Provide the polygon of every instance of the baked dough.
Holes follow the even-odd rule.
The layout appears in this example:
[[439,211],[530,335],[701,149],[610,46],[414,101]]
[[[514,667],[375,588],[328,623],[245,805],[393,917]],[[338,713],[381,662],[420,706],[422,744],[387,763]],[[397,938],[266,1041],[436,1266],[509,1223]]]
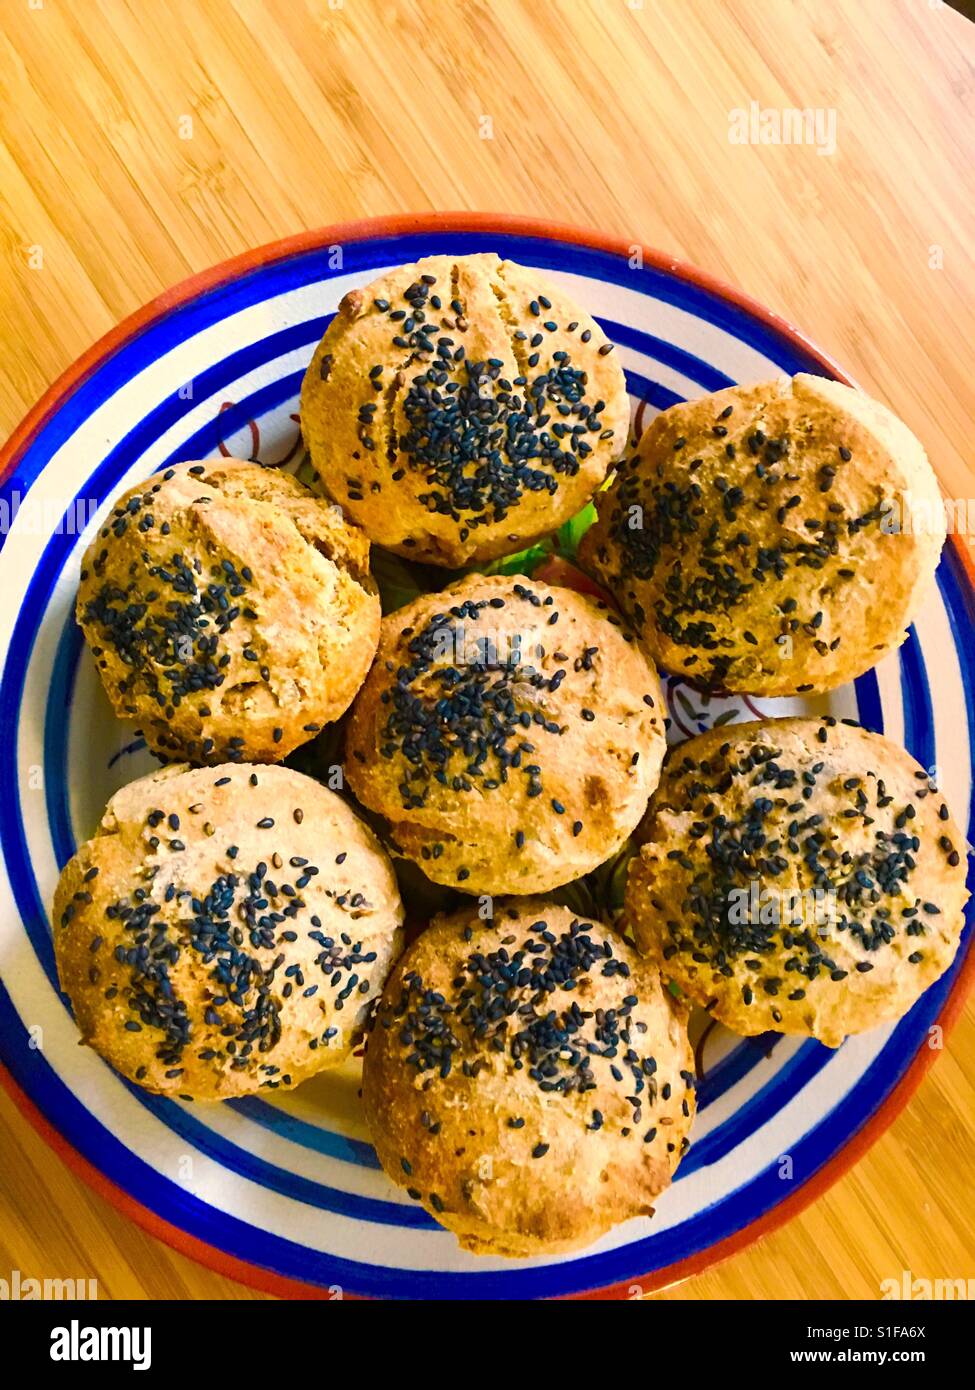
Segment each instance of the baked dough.
[[762,721],[716,728],[671,750],[639,835],[643,847],[629,867],[624,911],[638,946],[694,1001],[738,1034],[751,1035],[770,1030],[811,1036],[834,1048],[849,1035],[899,1017],[949,968],[958,948],[966,899],[966,841],[930,777],[905,750],[879,735],[829,717]]
[[379,638],[380,602],[368,568],[369,544],[364,534],[290,475],[236,459],[181,464],[123,494],[84,557],[76,613],[117,716],[138,720],[150,748],[168,762],[277,761],[343,714],[365,677]]
[[341,798],[307,777],[282,767],[226,765],[203,770],[172,765],[122,788],[110,801],[95,836],[81,846],[62,872],[53,907],[54,942],[61,985],[68,996],[84,1040],[124,1076],[156,1092],[199,1099],[222,1099],[263,1090],[285,1089],[347,1058],[401,944],[402,907],[392,866],[373,835]]
[[346,294],[307,370],[301,397],[302,432],[323,487],[377,543],[406,557],[457,568],[518,550],[558,527],[586,504],[626,447],[630,408],[623,371],[603,331],[557,287],[530,270],[488,253],[459,257],[433,257],[389,271],[366,288]]
[[659,665],[705,688],[779,696],[832,690],[862,674],[902,641],[932,580],[945,537],[945,514],[937,482],[920,442],[886,407],[839,382],[800,375],[729,389],[672,407],[655,418],[608,491],[597,498],[599,521],[582,539],[579,562],[609,587]]
[[363,1080],[363,1105],[386,1173],[475,1254],[517,1256],[557,1253],[590,1244],[620,1221],[652,1214],[652,1202],[666,1188],[686,1148],[695,1108],[693,1057],[686,1033],[687,1011],[661,985],[659,973],[609,928],[540,899],[498,901],[493,920],[482,920],[474,906],[434,920],[400,961],[388,983],[367,1046]]
[[546,891],[586,873],[613,855],[637,825],[658,777],[665,746],[663,702],[656,671],[610,608],[568,589],[553,588],[521,576],[469,576],[440,593],[426,595],[384,618],[378,656],[348,720],[345,768],[349,784],[363,805],[387,819],[394,845],[433,880],[472,893]]

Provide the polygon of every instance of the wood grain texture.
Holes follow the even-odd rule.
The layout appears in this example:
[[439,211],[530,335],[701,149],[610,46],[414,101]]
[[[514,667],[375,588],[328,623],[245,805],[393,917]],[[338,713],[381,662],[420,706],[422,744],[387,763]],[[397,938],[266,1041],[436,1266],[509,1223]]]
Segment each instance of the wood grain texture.
[[[734,283],[802,327],[867,389],[887,400],[922,437],[950,495],[975,498],[972,440],[975,26],[934,0],[443,0],[0,0],[0,329],[5,350],[0,385],[0,432],[8,432],[49,383],[103,332],[159,291],[225,257],[307,227],[389,212],[471,208],[551,217],[660,247]],[[717,1268],[661,1295],[666,1298],[876,1297],[884,1277],[975,1277],[975,1224],[970,1183],[975,1150],[975,1012],[970,1003],[944,1054],[902,1117],[850,1174],[788,1226]],[[252,1297],[242,1286],[211,1273],[145,1235],[75,1178],[0,1095],[0,1273],[95,1277],[106,1297]],[[729,112],[755,101],[763,108],[818,108],[836,113],[836,152],[821,155],[815,146],[737,145],[729,141]]]

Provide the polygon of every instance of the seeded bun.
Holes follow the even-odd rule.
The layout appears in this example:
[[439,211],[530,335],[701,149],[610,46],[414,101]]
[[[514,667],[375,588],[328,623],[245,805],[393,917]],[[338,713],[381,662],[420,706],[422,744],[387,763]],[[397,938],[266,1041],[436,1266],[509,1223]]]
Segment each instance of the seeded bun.
[[392,867],[375,838],[340,798],[311,779],[285,768],[230,765],[208,769],[171,766],[122,788],[110,801],[95,836],[81,847],[62,872],[53,907],[54,942],[61,985],[71,1002],[83,1039],[124,1076],[156,1092],[204,1100],[286,1088],[347,1059],[400,945],[402,908]]
[[[887,408],[854,389],[820,377],[799,375],[724,391],[672,407],[654,419],[609,491],[597,499],[599,521],[583,538],[579,562],[609,587],[659,665],[706,688],[780,696],[830,690],[856,678],[902,642],[934,575],[945,536],[944,511],[937,482],[920,443]],[[897,528],[907,510],[914,526]]]
[[364,535],[290,475],[233,459],[180,465],[124,494],[84,557],[76,613],[117,716],[137,719],[150,748],[165,760],[215,764],[225,761],[277,761],[343,714],[366,675],[378,638],[381,605],[368,569],[369,543]]
[[693,1000],[738,1034],[753,1035],[769,1030],[811,1036],[834,1048],[849,1035],[900,1017],[951,964],[959,943],[967,894],[965,840],[933,782],[906,751],[880,736],[828,717],[754,722],[712,730],[671,750],[639,836],[646,841],[629,868],[624,909],[638,946]]
[[348,782],[361,803],[387,820],[394,845],[433,880],[472,893],[538,893],[573,880],[613,856],[638,823],[657,780],[665,746],[663,702],[656,671],[614,613],[592,599],[517,576],[471,575],[442,592],[423,596],[384,619],[378,657],[349,717],[345,766]]
[[566,1251],[590,1244],[621,1221],[653,1214],[652,1202],[667,1186],[685,1150],[695,1107],[693,1057],[686,1031],[687,1012],[661,985],[658,972],[607,926],[579,919],[569,910],[535,898],[497,902],[493,921],[482,921],[474,907],[436,918],[400,961],[386,987],[366,1051],[362,1099],[385,1172],[474,1253],[518,1257]]
[[547,284],[537,273],[489,253],[460,257],[433,257],[399,268],[344,297],[307,371],[301,395],[302,431],[323,487],[378,544],[407,557],[449,567],[481,562],[520,549],[553,530],[584,507],[626,447],[630,411],[623,371],[603,331],[556,286]]

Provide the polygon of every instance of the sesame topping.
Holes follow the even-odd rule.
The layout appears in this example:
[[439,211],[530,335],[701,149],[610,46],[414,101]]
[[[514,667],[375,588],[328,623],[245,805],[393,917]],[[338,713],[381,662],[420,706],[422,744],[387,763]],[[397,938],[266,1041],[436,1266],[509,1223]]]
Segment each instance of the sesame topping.
[[[692,746],[672,752],[658,796],[667,813],[687,820],[686,843],[670,848],[660,841],[660,854],[668,866],[665,891],[650,878],[646,889],[664,932],[663,959],[685,958],[695,975],[703,965],[715,983],[748,969],[755,977],[737,987],[745,1007],[785,990],[790,1001],[804,1001],[810,984],[841,984],[851,973],[869,974],[877,957],[908,937],[925,935],[924,917],[941,913],[938,904],[926,902],[911,888],[921,846],[914,803],[901,801],[874,770],[846,776],[838,761],[825,752],[819,760],[787,752],[788,735],[777,745],[773,724],[767,738],[730,740],[697,756]],[[804,906],[781,911],[776,900],[764,904],[758,895],[780,884],[786,899],[797,889]],[[817,742],[827,744],[837,721],[826,715],[817,728]],[[806,909],[805,894],[824,906],[813,916]]]
[[[340,1011],[351,995],[369,990],[369,976],[379,955],[352,930],[329,934],[303,894],[320,869],[302,856],[293,856],[289,863],[301,873],[280,877],[285,857],[275,850],[247,871],[237,867],[237,845],[225,851],[234,868],[219,874],[201,892],[186,887],[184,877],[169,870],[167,856],[181,857],[186,847],[179,841],[160,842],[153,828],[179,822],[179,816],[156,808],[146,817],[146,841],[150,853],[161,857],[145,871],[144,883],[103,910],[107,929],[91,935],[89,952],[102,958],[107,932],[115,939],[113,981],[104,991],[105,999],[120,999],[129,1013],[118,1023],[124,1032],[159,1031],[154,1050],[168,1080],[179,1076],[188,1050],[195,1059],[229,1071],[257,1073],[261,1085],[273,1089],[290,1081],[267,1059],[281,1039],[284,1003],[296,993],[308,1000],[327,990],[330,1010]],[[326,889],[326,897],[353,923],[371,910],[364,893]],[[188,960],[197,977],[208,982],[203,1002],[190,1012],[181,992]],[[323,1019],[321,1028],[306,1040],[310,1049],[330,1045],[339,1033]],[[112,966],[100,966],[88,979],[95,984]],[[73,903],[61,915],[62,928],[74,917]],[[305,978],[312,969],[319,978]]]
[[[404,290],[398,301],[374,298],[370,311],[384,316],[390,325],[390,342],[404,362],[384,388],[382,362],[365,367],[371,395],[382,390],[382,416],[374,398],[359,406],[358,439],[367,453],[383,450],[399,479],[409,470],[427,485],[418,499],[432,512],[455,520],[465,541],[477,527],[503,522],[524,496],[536,493],[555,494],[562,478],[575,476],[594,446],[590,437],[611,438],[601,419],[606,403],[591,396],[588,371],[564,350],[551,351],[548,368],[539,371],[540,352],[525,353],[524,343],[537,350],[560,326],[553,317],[542,321],[543,333],[528,334],[513,327],[514,311],[506,285],[491,284],[500,319],[508,333],[515,370],[498,357],[469,358],[464,340],[468,325],[465,305],[457,289],[459,270],[453,267],[449,318],[443,315],[443,298],[433,292],[437,277],[423,274]],[[362,482],[353,476],[346,480],[349,500],[362,501]],[[541,294],[525,307],[537,319],[551,302]],[[407,423],[402,432],[394,422],[400,407]],[[604,356],[613,346],[605,342],[598,351]],[[587,330],[580,341],[587,344],[592,336]]]
[[[826,499],[839,468],[853,456],[844,444],[836,446],[839,463],[820,466],[812,495],[797,490],[807,438],[798,426],[774,436],[733,415],[728,405],[693,438],[683,434],[661,449],[661,461],[654,465],[636,454],[620,466],[606,518],[607,537],[619,558],[604,544],[594,552],[596,562],[611,571],[620,602],[640,628],[652,623],[675,647],[687,649],[682,668],[702,687],[721,689],[753,672],[757,663],[778,666],[784,642],[804,661],[826,663],[843,641],[839,615],[846,587],[858,574],[856,558],[864,531],[879,532],[887,510],[881,488],[865,489],[860,510]],[[762,643],[756,622],[771,618],[774,628]],[[809,612],[802,611],[797,600],[809,590]],[[766,644],[772,648],[763,655],[753,650]],[[829,596],[826,610],[817,596]],[[803,571],[816,575],[804,581]]]
[[[547,716],[545,699],[579,674],[588,683],[599,648],[586,647],[577,661],[556,664],[533,639],[530,626],[504,643],[483,624],[492,611],[515,603],[555,615],[554,598],[516,580],[505,596],[464,600],[430,617],[418,631],[404,629],[406,661],[397,667],[388,664],[392,681],[379,697],[387,712],[380,733],[379,752],[385,760],[400,759],[404,768],[399,790],[404,810],[424,807],[431,789],[437,785],[458,793],[495,791],[517,774],[530,800],[543,793],[541,755],[550,742],[562,736],[565,726]],[[549,803],[558,816],[568,808],[554,796]],[[515,837],[519,849],[525,842],[520,830]],[[589,710],[580,716],[595,718]]]
[[[471,950],[457,959],[449,991],[432,988],[416,969],[403,974],[398,995],[380,1007],[377,1021],[397,1047],[403,1063],[417,1074],[433,1108],[438,1087],[454,1074],[473,1079],[486,1067],[526,1076],[543,1096],[568,1096],[600,1090],[600,1109],[577,1112],[584,1130],[610,1129],[625,1137],[670,1100],[677,1077],[669,1079],[662,1100],[657,1060],[640,1040],[647,1027],[633,1016],[641,1005],[628,964],[591,924],[575,917],[561,932],[543,918],[527,924],[514,920],[509,934],[498,931],[494,950]],[[585,1007],[593,988],[585,986],[587,976],[619,981],[619,998],[614,1007]],[[542,1158],[549,1150],[549,1142],[533,1135],[532,1158]],[[506,1127],[519,1131],[527,1126],[524,1114],[506,1115]],[[681,1099],[694,1085],[693,1075],[682,1072]],[[661,1113],[656,1124],[673,1124],[673,1117]],[[461,941],[472,942],[470,928],[461,931]]]

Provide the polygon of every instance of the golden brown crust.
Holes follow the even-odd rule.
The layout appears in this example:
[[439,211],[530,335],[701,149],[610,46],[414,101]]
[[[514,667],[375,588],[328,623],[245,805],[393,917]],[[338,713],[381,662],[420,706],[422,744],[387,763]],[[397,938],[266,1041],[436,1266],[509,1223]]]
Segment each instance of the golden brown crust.
[[685,1150],[695,1108],[693,1056],[686,1033],[687,1011],[662,987],[658,973],[610,929],[541,899],[498,901],[492,922],[481,920],[474,906],[436,919],[407,952],[388,981],[366,1050],[362,1098],[379,1156],[388,1175],[474,1253],[515,1256],[555,1253],[590,1244],[619,1222],[652,1213],[652,1202],[666,1188]]
[[654,419],[609,491],[597,497],[599,520],[583,539],[579,562],[609,587],[659,665],[705,687],[770,695],[832,690],[862,673],[902,642],[933,577],[946,531],[939,487],[920,443],[888,409],[859,392],[824,378],[799,375],[726,390],[672,407]]
[[161,1093],[213,1100],[292,1085],[347,1058],[399,947],[402,907],[392,866],[373,835],[340,798],[309,778],[280,766],[200,768],[170,766],[122,788],[110,801],[95,836],[80,847],[61,875],[53,908],[53,933],[61,986],[69,997],[84,1040],[125,1076]]
[[534,272],[488,253],[457,258],[433,257],[394,270],[343,299],[306,373],[301,398],[302,431],[323,487],[378,544],[410,558],[457,568],[512,552],[551,532],[585,505],[626,446],[629,410],[624,374],[601,329],[556,286],[548,284]]
[[163,758],[213,764],[225,761],[278,761],[344,712],[365,677],[378,640],[381,603],[368,569],[369,543],[364,535],[290,475],[238,460],[180,465],[124,494],[84,558],[76,612],[117,715],[138,720],[150,747]]
[[671,750],[641,831],[641,854],[630,863],[624,911],[638,945],[694,1001],[736,1032],[750,1036],[768,1030],[809,1035],[835,1048],[849,1035],[901,1016],[951,964],[958,947],[967,897],[965,840],[928,775],[905,750],[874,733],[828,718],[769,720],[714,729]]
[[359,801],[388,820],[394,844],[433,880],[470,892],[538,893],[570,881],[608,859],[636,827],[657,780],[665,746],[663,702],[655,669],[612,612],[592,599],[519,576],[468,576],[441,593],[424,596],[385,618],[376,661],[349,717],[345,774]]

